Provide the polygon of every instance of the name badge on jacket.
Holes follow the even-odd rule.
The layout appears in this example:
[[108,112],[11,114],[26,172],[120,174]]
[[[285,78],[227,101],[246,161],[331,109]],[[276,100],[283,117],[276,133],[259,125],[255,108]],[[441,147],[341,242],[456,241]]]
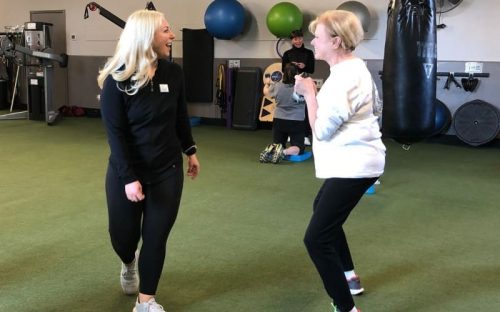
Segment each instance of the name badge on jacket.
[[168,84],[160,84],[159,87],[160,88],[160,92],[164,93],[168,93],[169,91],[169,89]]

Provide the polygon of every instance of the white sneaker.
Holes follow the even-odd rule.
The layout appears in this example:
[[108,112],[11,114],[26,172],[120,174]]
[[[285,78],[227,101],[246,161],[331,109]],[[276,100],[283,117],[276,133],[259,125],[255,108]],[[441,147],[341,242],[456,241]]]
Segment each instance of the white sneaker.
[[166,312],[162,306],[155,301],[155,298],[151,298],[148,302],[140,303],[136,300],[135,306],[133,310],[133,312]]
[[311,146],[311,142],[309,138],[310,137],[305,137],[304,140],[304,145],[309,146]]
[[138,294],[139,288],[138,262],[138,251],[136,251],[134,260],[131,264],[126,264],[122,263],[122,265],[120,277],[120,281],[123,292],[127,295],[134,295]]

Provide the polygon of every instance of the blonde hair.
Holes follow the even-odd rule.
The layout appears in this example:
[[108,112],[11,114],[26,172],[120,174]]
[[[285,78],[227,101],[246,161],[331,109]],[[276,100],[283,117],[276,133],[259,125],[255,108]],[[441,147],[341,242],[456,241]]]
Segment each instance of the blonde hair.
[[315,20],[310,23],[309,28],[310,33],[314,33],[318,24],[324,25],[329,34],[333,37],[338,36],[341,40],[341,47],[345,50],[354,51],[355,49],[363,39],[364,33],[361,22],[355,14],[351,12],[343,10],[328,10],[319,15]]
[[122,32],[118,41],[114,55],[108,59],[105,65],[100,71],[97,80],[99,86],[102,90],[105,79],[110,75],[118,82],[122,82],[130,79],[130,83],[127,84],[122,91],[129,95],[133,95],[137,93],[139,89],[148,83],[150,79],[148,73],[157,60],[157,54],[153,51],[152,47],[155,31],[159,29],[165,17],[161,12],[149,10],[138,10],[130,15]]

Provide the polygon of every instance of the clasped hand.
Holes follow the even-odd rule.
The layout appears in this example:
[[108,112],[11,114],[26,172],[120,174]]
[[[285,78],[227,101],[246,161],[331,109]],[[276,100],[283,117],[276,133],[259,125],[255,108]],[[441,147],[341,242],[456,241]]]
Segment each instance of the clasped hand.
[[297,75],[296,74],[295,79],[294,91],[298,94],[302,95],[306,98],[312,95],[315,95],[316,90],[316,86],[314,81],[311,77],[306,77],[306,78],[301,75]]
[[142,201],[145,197],[145,196],[143,192],[141,183],[139,181],[135,181],[125,185],[125,192],[128,200],[129,200],[133,202],[137,202]]
[[291,62],[300,69],[304,69],[305,68],[305,64],[301,62]]

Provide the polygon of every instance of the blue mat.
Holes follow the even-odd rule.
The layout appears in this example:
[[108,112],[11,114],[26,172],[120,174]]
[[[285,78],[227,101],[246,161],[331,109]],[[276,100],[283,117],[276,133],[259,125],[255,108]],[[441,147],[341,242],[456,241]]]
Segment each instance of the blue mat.
[[365,194],[370,195],[376,194],[375,193],[375,186],[373,185],[371,185],[367,190],[365,193]]
[[200,125],[201,121],[201,118],[199,117],[190,117],[190,123],[191,127],[195,127],[194,126]]
[[285,156],[285,160],[291,161],[294,162],[301,162],[306,160],[312,157],[312,152],[310,151],[305,151],[303,154],[299,155],[289,155]]

